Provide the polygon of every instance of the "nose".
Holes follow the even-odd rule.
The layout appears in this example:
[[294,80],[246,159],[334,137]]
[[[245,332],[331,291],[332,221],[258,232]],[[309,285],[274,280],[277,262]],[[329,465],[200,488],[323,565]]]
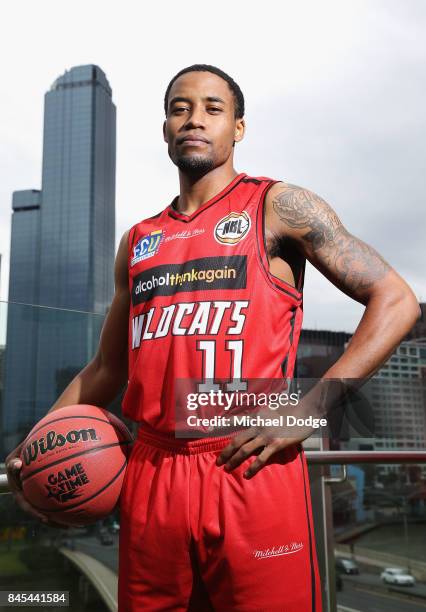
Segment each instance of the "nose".
[[195,105],[193,106],[192,111],[189,115],[185,124],[185,129],[190,129],[203,128],[205,124],[205,114],[204,110],[201,106]]

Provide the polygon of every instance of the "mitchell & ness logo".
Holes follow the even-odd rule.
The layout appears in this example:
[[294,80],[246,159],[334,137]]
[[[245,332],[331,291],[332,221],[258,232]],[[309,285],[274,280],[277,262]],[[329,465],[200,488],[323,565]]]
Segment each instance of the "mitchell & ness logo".
[[186,239],[194,237],[201,235],[205,232],[204,228],[197,229],[199,228],[195,228],[192,230],[187,230],[176,232],[173,234],[164,238],[164,242],[169,242],[176,239]]
[[257,550],[253,551],[253,554],[256,559],[261,559],[279,556],[292,554],[298,552],[303,549],[303,542],[290,542],[292,543],[282,545],[277,547],[268,548],[263,550]]
[[191,260],[178,264],[166,264],[148,269],[135,276],[132,288],[132,306],[148,301],[156,296],[169,296],[181,292],[191,292],[199,290],[222,289],[241,289],[246,287],[247,268],[246,256],[234,255],[233,256],[207,257]]
[[251,220],[248,214],[244,211],[240,212],[242,213],[232,212],[223,218],[215,225],[214,236],[217,242],[224,244],[233,245],[242,240],[247,234],[251,225]]

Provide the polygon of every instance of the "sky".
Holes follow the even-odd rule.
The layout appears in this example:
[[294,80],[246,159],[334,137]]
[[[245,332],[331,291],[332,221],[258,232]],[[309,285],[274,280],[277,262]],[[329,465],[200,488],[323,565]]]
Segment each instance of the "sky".
[[[43,112],[44,95],[55,79],[73,66],[93,63],[103,68],[111,85],[117,110],[116,245],[124,231],[138,221],[163,209],[178,192],[178,176],[162,137],[164,91],[173,75],[184,67],[196,63],[215,64],[227,72],[239,83],[246,100],[246,136],[236,149],[234,158],[236,171],[288,181],[314,190],[333,207],[348,230],[375,248],[411,286],[419,301],[426,301],[425,260],[426,81],[424,71],[426,60],[426,3],[422,0],[338,0],[235,2],[200,3],[195,1],[150,3],[75,0],[71,3],[18,1],[2,4],[0,15],[3,25],[0,52],[3,59],[0,83],[0,252],[2,256],[0,299],[7,301],[12,191],[41,187]],[[342,293],[308,263],[304,291],[304,328],[354,332],[365,308]]]

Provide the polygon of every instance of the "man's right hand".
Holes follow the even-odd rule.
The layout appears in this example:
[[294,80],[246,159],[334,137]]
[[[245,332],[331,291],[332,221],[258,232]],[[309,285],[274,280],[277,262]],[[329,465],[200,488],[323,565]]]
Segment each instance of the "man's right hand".
[[[94,358],[71,382],[51,408],[50,412],[62,406],[80,404],[107,405],[112,401],[127,382],[128,378],[128,327],[130,303],[130,295],[128,285],[128,249],[129,229],[122,236],[116,258],[114,271],[115,283],[115,294],[103,325],[98,350]],[[64,528],[69,526],[56,523],[31,505],[24,497],[20,475],[22,466],[22,461],[20,457],[22,443],[7,456],[5,461],[9,485],[19,507],[31,515],[49,526]]]
[[42,521],[46,525],[53,527],[67,529],[68,525],[61,524],[50,520],[48,516],[42,513],[31,505],[24,496],[22,486],[20,475],[22,466],[22,461],[20,454],[22,443],[17,447],[6,457],[5,462],[8,482],[12,493],[16,501],[20,508],[37,519]]

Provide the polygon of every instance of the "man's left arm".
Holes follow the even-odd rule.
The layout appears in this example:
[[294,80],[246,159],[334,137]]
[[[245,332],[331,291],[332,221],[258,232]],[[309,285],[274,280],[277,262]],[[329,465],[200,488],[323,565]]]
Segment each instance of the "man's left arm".
[[284,240],[289,240],[323,275],[348,296],[366,306],[360,322],[345,352],[325,374],[325,378],[369,378],[384,364],[421,315],[418,300],[407,283],[384,259],[374,248],[352,234],[346,229],[333,209],[320,197],[311,191],[290,184],[278,183],[269,191],[266,203],[266,226],[269,232]]
[[[374,248],[352,234],[345,228],[334,210],[318,195],[308,190],[287,183],[278,183],[269,190],[265,203],[265,227],[268,241],[289,242],[329,280],[346,295],[366,306],[360,322],[345,352],[327,371],[321,380],[336,379],[343,381],[342,387],[330,381],[333,390],[330,397],[341,391],[345,392],[345,381],[356,379],[365,382],[384,364],[421,315],[419,304],[412,290],[402,277],[394,270]],[[221,452],[217,460],[217,465],[224,465],[227,471],[232,470],[257,451],[263,448],[244,474],[245,478],[251,478],[264,466],[271,455],[287,446],[300,442],[311,434],[313,430],[302,430],[299,437],[277,437],[273,430],[249,428],[235,436],[228,446]],[[318,403],[318,398],[322,396],[322,385],[317,384],[309,393],[310,398],[305,400],[307,406]]]

